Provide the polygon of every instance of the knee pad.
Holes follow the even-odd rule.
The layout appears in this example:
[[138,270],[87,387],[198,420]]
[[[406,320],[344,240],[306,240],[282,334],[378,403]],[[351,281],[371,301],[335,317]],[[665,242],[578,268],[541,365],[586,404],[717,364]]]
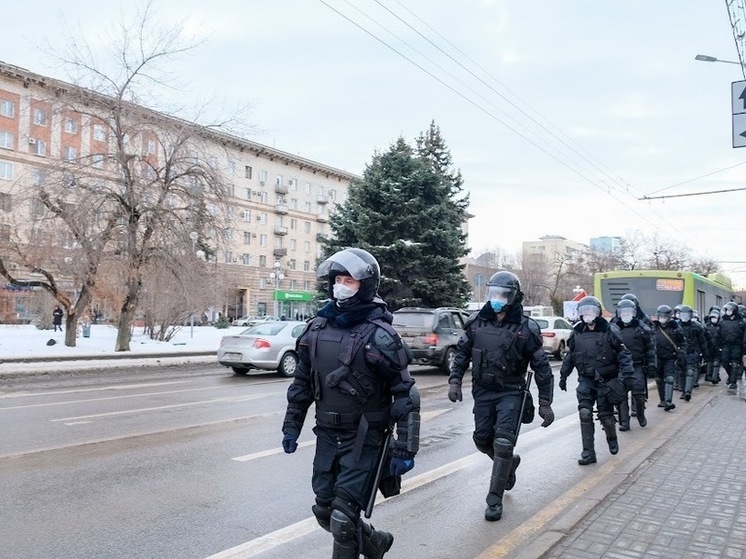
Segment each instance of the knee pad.
[[494,453],[492,441],[488,440],[479,439],[476,435],[473,435],[473,441],[476,447],[479,451],[492,457]]
[[667,384],[673,384],[674,382],[674,376],[672,375],[666,375],[664,378],[664,382]]
[[593,420],[593,413],[591,409],[585,408],[580,408],[579,411],[579,417],[581,422],[592,422]]
[[332,509],[328,506],[324,506],[318,503],[312,506],[312,511],[319,525],[326,531],[330,531],[330,521]]
[[335,509],[331,512],[330,521],[330,529],[335,541],[343,542],[351,540],[356,536],[356,522],[339,509]]
[[494,443],[495,457],[510,458],[513,454],[513,450],[514,446],[511,440],[501,437],[495,439]]

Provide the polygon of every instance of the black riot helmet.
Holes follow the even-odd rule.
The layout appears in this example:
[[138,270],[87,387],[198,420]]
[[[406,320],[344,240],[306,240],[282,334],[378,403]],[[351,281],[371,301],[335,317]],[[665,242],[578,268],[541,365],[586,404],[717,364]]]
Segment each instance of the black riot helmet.
[[737,304],[731,301],[723,305],[723,314],[727,316],[730,316],[737,315],[738,311],[738,309]]
[[673,312],[670,306],[665,304],[658,306],[656,313],[659,322],[663,324],[671,320]]
[[693,314],[692,308],[687,305],[681,305],[679,309],[679,314],[678,318],[683,322],[690,322],[692,318]]
[[586,296],[579,301],[577,308],[578,315],[584,323],[589,324],[593,323],[596,319],[600,317],[602,313],[602,306],[600,301],[598,298],[591,296]]
[[635,305],[636,308],[639,303],[636,295],[632,293],[625,293],[621,298],[621,300],[627,300],[632,301]]
[[521,290],[519,278],[513,273],[506,271],[499,271],[492,275],[487,283],[486,300],[502,303],[502,307],[496,308],[493,302],[493,309],[497,312],[501,312],[501,308],[520,303],[523,298],[523,294]]
[[674,318],[679,319],[679,315],[681,310],[683,306],[682,304],[679,304],[675,306],[673,310]]
[[361,282],[359,290],[351,297],[342,301],[336,301],[341,308],[348,308],[359,302],[372,302],[376,297],[380,281],[380,268],[376,259],[367,251],[357,248],[348,248],[337,252],[321,263],[317,270],[317,278],[328,278],[327,287],[329,297],[336,300],[334,296],[334,286],[337,275],[347,275]]
[[742,304],[738,304],[737,306],[738,312],[741,317],[746,317],[746,306],[745,306]]
[[631,299],[626,299],[622,298],[617,305],[617,309],[616,313],[618,318],[625,324],[629,324],[635,316],[637,310],[635,302]]

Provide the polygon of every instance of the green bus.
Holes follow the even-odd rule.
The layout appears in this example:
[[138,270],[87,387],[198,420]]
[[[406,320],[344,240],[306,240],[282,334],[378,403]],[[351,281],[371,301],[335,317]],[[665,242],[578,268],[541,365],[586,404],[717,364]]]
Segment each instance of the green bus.
[[643,311],[650,316],[655,315],[658,305],[667,304],[672,308],[679,304],[688,305],[703,317],[713,305],[721,306],[732,300],[734,295],[730,279],[721,274],[701,275],[693,272],[657,270],[640,270],[618,271],[601,272],[594,274],[594,292],[596,297],[600,299],[606,311],[614,313],[618,302],[625,293],[635,294]]

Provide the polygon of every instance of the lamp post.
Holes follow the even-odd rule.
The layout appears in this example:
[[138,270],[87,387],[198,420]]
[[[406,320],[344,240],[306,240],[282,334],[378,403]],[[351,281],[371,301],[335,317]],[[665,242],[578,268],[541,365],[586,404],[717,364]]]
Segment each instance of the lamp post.
[[734,64],[744,67],[746,64],[742,64],[741,62],[737,61],[726,60],[720,59],[716,57],[701,54],[697,54],[694,59],[698,61],[713,62],[720,62]]
[[279,260],[274,262],[273,269],[274,267],[274,271],[270,273],[270,279],[274,280],[274,316],[279,318],[279,305],[278,294],[280,283],[285,277],[282,269],[281,264]]
[[[199,235],[197,231],[193,231],[189,233],[189,238],[191,239],[193,248],[192,252],[200,259],[204,259],[205,252],[201,250],[196,250],[196,245]],[[190,337],[193,338],[194,330],[194,310],[190,314]]]

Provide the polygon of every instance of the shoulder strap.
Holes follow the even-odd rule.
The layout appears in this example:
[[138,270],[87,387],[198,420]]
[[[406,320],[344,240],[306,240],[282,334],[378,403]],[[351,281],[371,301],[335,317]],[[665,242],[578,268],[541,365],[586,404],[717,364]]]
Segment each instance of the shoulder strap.
[[363,345],[376,326],[372,321],[368,321],[366,320],[354,328],[346,339],[344,345],[347,347],[344,347],[341,357],[343,365],[349,366],[354,358],[357,352]]
[[[397,355],[402,371],[408,370],[407,368],[410,362],[410,358],[406,350],[403,340],[401,340],[400,348],[397,352]],[[379,318],[369,320],[369,322],[385,330],[396,339],[401,337],[391,324]]]
[[671,343],[674,348],[674,350],[678,351],[678,347],[671,338],[665,331],[663,328],[659,328],[659,330],[667,340]]

